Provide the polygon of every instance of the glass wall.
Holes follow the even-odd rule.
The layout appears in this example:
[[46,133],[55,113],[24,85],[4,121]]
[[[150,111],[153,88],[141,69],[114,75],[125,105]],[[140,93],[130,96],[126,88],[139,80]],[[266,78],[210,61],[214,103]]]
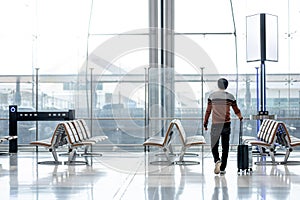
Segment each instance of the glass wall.
[[[209,133],[202,130],[202,119],[209,93],[216,88],[216,80],[220,77],[226,77],[230,82],[228,90],[234,94],[245,118],[245,134],[256,135],[257,125],[255,120],[251,120],[249,116],[257,114],[258,100],[257,85],[260,63],[256,62],[246,63],[246,16],[263,12],[278,15],[278,24],[279,58],[278,62],[266,62],[266,108],[269,112],[286,123],[293,134],[299,134],[300,102],[300,71],[297,53],[300,47],[299,41],[299,16],[300,4],[297,0],[283,1],[273,1],[271,6],[268,1],[259,1],[235,0],[231,1],[177,0],[159,1],[145,0],[115,0],[39,1],[31,0],[25,1],[17,0],[0,3],[0,51],[2,56],[0,60],[1,71],[0,81],[1,129],[0,135],[8,135],[8,105],[16,105],[23,111],[76,110],[76,117],[86,119],[94,135],[107,135],[110,139],[105,143],[112,146],[133,145],[140,146],[149,135],[162,134],[169,120],[176,117],[181,119],[188,135],[203,134],[209,142]],[[36,139],[35,133],[38,126],[39,139],[44,139],[50,136],[57,122],[39,122],[37,127],[35,122],[19,122],[19,144],[26,145],[31,141]],[[237,144],[238,122],[233,116],[233,126],[232,143]]]

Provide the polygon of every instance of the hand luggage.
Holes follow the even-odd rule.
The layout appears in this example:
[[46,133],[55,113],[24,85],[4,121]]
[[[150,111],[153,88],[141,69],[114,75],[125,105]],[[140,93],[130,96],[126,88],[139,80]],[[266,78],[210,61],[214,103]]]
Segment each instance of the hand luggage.
[[245,173],[252,172],[252,145],[242,144],[243,128],[243,123],[244,122],[240,121],[239,139],[239,142],[237,150],[237,161],[238,173],[247,171]]

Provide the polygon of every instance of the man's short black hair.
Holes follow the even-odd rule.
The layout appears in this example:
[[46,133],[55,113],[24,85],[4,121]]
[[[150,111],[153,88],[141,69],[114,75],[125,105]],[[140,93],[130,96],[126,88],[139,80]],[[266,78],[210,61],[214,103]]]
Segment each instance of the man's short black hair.
[[227,79],[223,78],[220,78],[218,81],[218,88],[221,89],[227,89],[228,85],[228,83]]

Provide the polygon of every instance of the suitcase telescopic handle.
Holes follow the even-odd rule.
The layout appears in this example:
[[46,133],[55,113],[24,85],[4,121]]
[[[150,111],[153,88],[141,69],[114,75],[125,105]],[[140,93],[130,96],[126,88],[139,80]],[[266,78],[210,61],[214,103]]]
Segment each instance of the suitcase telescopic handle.
[[239,144],[242,144],[243,128],[243,122],[244,121],[240,120],[239,134]]

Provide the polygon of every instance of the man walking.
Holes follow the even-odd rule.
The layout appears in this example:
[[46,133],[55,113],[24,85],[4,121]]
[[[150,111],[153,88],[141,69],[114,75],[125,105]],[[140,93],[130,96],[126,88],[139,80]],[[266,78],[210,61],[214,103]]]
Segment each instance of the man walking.
[[[241,121],[243,118],[239,108],[238,108],[236,100],[232,94],[226,91],[228,85],[228,81],[224,78],[220,78],[217,83],[219,90],[215,91],[211,93],[208,99],[207,107],[204,119],[204,129],[207,130],[208,122],[211,112],[212,114],[211,137],[211,147],[215,165],[214,174],[224,174],[226,173],[225,169],[227,165],[227,161],[229,150],[229,145],[231,129],[230,106],[234,112]],[[221,137],[222,149],[222,156],[220,160],[218,149],[219,147],[219,141]]]

